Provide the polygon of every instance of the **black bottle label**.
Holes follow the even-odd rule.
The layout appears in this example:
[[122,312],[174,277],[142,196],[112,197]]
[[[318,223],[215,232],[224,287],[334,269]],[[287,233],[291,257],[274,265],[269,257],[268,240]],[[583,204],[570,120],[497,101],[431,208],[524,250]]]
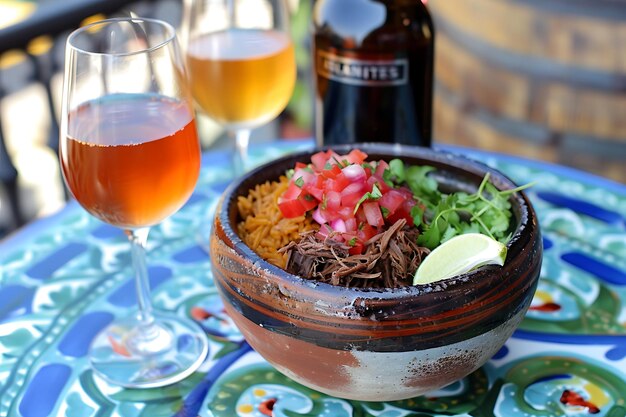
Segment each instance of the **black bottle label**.
[[408,84],[408,59],[379,59],[375,60],[367,59],[358,59],[351,57],[342,56],[324,51],[318,50],[316,60],[317,60],[316,67],[318,75],[331,80],[351,85],[377,87],[378,86],[398,86]]

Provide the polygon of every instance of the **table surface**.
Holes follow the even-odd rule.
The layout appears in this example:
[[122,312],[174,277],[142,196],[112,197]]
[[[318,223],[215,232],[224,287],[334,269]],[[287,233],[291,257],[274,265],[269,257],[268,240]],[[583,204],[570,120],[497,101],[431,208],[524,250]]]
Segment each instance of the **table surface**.
[[[210,354],[201,369],[183,382],[159,389],[129,390],[109,385],[92,374],[86,356],[91,338],[114,318],[128,314],[136,305],[126,239],[121,232],[90,217],[74,202],[56,215],[36,222],[0,243],[0,416],[40,417],[61,415],[66,416],[266,416],[268,401],[274,400],[273,416],[366,416],[389,417],[441,415],[480,416],[626,416],[626,186],[563,167],[497,154],[447,147],[451,151],[477,159],[504,172],[517,183],[537,182],[528,193],[537,210],[544,238],[545,256],[537,292],[527,316],[515,334],[485,366],[457,383],[423,397],[388,403],[347,401],[329,397],[299,385],[278,373],[249,347],[225,313],[212,281],[209,257],[198,242],[206,230],[221,192],[229,182],[228,155],[222,152],[205,153],[197,190],[182,210],[152,230],[149,242],[150,279],[155,306],[195,318],[210,337]],[[253,163],[260,163],[292,151],[311,148],[312,142],[281,142],[251,149]]]

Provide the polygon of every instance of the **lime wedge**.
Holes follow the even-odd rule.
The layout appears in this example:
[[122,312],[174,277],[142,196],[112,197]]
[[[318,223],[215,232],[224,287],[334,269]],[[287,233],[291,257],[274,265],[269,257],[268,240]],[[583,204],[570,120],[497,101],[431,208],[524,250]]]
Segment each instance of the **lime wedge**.
[[468,272],[481,266],[494,264],[502,266],[505,261],[507,253],[507,247],[500,242],[488,236],[477,233],[469,233],[454,237],[437,247],[423,260],[415,274],[413,285],[428,284]]

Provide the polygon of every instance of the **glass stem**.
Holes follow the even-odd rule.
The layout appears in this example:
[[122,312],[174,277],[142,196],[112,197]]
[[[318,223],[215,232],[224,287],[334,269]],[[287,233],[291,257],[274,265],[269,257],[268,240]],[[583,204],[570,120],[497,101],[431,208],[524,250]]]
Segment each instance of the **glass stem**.
[[134,271],[139,311],[138,313],[140,322],[147,326],[151,325],[154,321],[152,305],[150,295],[150,289],[146,259],[146,244],[150,228],[146,227],[133,230],[125,230],[131,245],[131,254]]
[[229,27],[232,28],[236,28],[237,26],[237,21],[235,2],[234,0],[228,0],[227,5],[228,11]]
[[251,131],[248,129],[241,129],[236,131],[229,131],[228,134],[231,138],[234,137],[235,143],[235,148],[233,164],[234,164],[235,176],[236,177],[240,176],[246,172],[246,168],[248,156],[248,148],[250,135]]

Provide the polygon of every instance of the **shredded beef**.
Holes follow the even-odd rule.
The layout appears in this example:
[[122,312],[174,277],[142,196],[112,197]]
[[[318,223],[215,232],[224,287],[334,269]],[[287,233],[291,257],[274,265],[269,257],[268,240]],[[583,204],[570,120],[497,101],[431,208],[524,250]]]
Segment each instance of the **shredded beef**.
[[349,255],[349,245],[334,240],[331,236],[321,239],[316,232],[303,233],[299,242],[290,243],[279,251],[288,253],[286,269],[291,273],[307,278],[340,286],[370,288],[393,288],[411,285],[413,276],[422,260],[429,252],[427,248],[419,246],[416,242],[419,233],[417,229],[406,225],[406,220],[401,219],[384,232],[378,234],[365,243],[366,248],[363,254]]

